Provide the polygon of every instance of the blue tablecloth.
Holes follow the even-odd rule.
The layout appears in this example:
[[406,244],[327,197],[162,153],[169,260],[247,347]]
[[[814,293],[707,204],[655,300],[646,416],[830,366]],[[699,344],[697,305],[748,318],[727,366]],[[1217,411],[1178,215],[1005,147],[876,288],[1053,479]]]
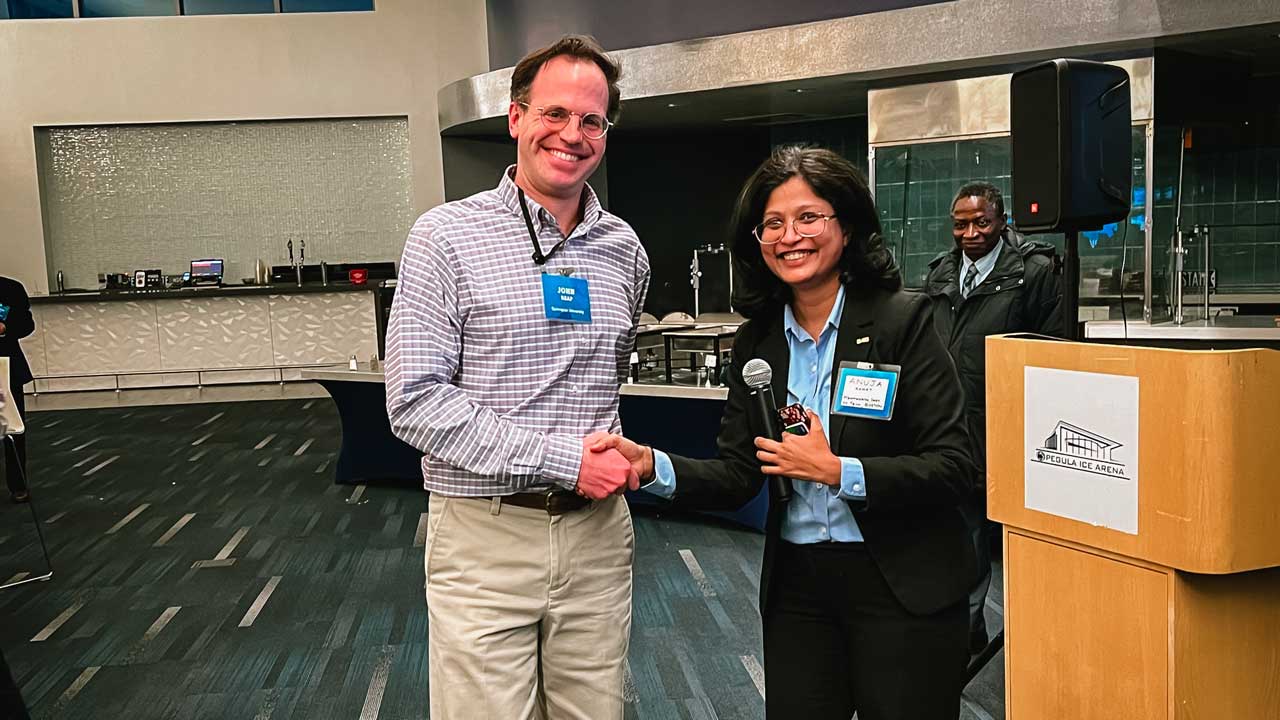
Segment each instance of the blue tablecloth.
[[[320,380],[333,399],[339,413],[343,436],[335,471],[335,482],[343,484],[391,482],[420,487],[422,482],[420,463],[422,453],[393,436],[385,410],[385,387],[382,383]],[[625,395],[621,397],[620,411],[624,432],[632,439],[672,453],[694,458],[708,458],[716,455],[715,441],[724,405],[720,400]],[[711,514],[763,531],[768,505],[767,492],[763,489],[755,499],[736,512]],[[664,501],[641,491],[627,493],[629,503],[640,505],[661,505]]]

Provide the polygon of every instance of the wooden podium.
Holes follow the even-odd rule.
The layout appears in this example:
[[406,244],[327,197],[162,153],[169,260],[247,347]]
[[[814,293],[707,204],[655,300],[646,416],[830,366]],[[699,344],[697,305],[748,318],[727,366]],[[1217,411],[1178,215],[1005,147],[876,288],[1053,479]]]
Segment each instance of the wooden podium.
[[[1280,352],[1271,350],[1191,351],[1076,343],[1011,336],[987,338],[988,517],[1003,524],[1006,643],[1006,717],[1010,720],[1274,720],[1280,717]],[[1082,409],[1046,428],[1041,409],[1062,399],[1044,400],[1045,376],[1089,383],[1100,375],[1136,378],[1136,444],[1122,457],[1119,442],[1091,429],[1127,412],[1122,403],[1090,419]],[[1029,507],[1050,498],[1106,513],[1109,493],[1130,491],[1136,483],[1136,527],[1124,530]],[[1032,414],[1040,428],[1026,425]]]

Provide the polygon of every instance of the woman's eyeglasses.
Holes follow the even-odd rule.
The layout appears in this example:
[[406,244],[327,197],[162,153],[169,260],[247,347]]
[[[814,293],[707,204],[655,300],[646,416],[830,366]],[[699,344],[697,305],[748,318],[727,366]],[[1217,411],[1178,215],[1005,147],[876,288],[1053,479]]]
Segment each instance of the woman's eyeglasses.
[[[805,212],[793,219],[790,223],[797,235],[806,238],[816,237],[825,231],[828,220],[837,216],[810,212]],[[787,223],[780,218],[771,218],[753,227],[753,234],[759,243],[767,245],[775,244],[780,241],[785,233]]]

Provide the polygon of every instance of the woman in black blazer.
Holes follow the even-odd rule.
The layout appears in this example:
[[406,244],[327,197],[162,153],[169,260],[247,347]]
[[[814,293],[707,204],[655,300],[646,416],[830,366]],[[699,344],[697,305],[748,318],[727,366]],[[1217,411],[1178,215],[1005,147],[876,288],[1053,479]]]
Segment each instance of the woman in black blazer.
[[[824,149],[786,147],[776,150],[750,178],[737,200],[732,245],[735,274],[734,305],[747,319],[735,339],[716,459],[698,460],[669,455],[611,436],[595,446],[621,449],[653,491],[689,508],[737,509],[754,497],[767,477],[787,477],[793,498],[784,503],[772,492],[760,586],[768,717],[843,720],[927,720],[957,717],[967,658],[967,594],[978,572],[960,506],[971,492],[973,476],[956,369],[932,326],[929,302],[923,295],[902,291],[899,273],[881,238],[877,214],[865,179],[848,161]],[[751,423],[742,366],[757,357],[771,366],[773,397],[809,407],[809,435],[784,434],[782,442],[761,438]],[[887,393],[863,395],[863,403],[841,395],[841,376],[848,372],[882,389],[891,375],[898,388],[890,408]],[[847,415],[829,410],[840,397],[846,397]]]

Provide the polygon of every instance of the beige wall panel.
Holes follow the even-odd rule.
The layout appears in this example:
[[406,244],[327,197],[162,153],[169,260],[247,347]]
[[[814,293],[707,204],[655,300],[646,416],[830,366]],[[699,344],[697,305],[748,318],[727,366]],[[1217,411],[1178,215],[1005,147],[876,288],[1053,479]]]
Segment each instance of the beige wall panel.
[[362,362],[376,353],[376,332],[372,293],[335,293],[329,294],[270,295],[272,331],[276,365],[291,365],[347,362],[353,353]]
[[21,279],[33,294],[49,293],[33,127],[39,126],[336,117],[408,116],[414,216],[444,200],[436,93],[443,84],[487,70],[486,11],[484,3],[471,0],[378,0],[375,12],[127,18],[0,22],[0,228],[0,257],[6,257],[5,274]]
[[163,368],[167,370],[272,366],[271,337],[267,298],[261,297],[243,298],[222,297],[156,301],[156,317]]
[[31,369],[33,376],[43,376],[47,374],[47,359],[44,346],[43,325],[41,312],[43,308],[35,305],[32,310],[35,327],[34,332],[26,338],[20,340],[20,345]]
[[47,375],[53,376],[161,370],[161,359],[157,334],[154,302],[146,301],[96,302],[41,305],[39,319],[44,339]]

